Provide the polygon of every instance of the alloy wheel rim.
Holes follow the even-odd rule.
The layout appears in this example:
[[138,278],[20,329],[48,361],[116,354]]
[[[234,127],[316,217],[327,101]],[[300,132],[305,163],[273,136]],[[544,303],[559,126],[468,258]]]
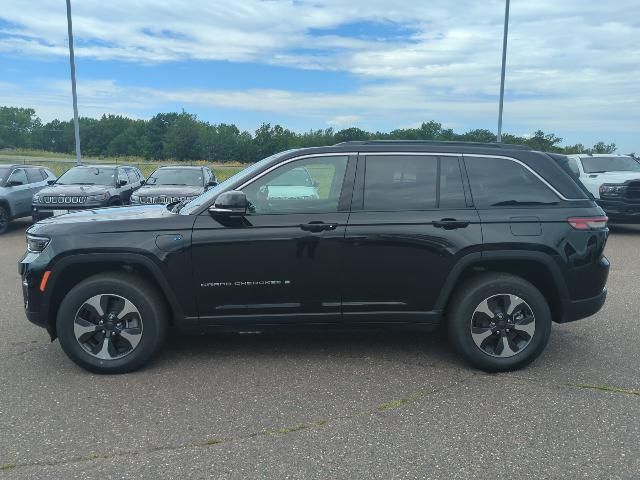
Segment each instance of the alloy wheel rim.
[[528,303],[516,295],[504,293],[491,296],[482,301],[474,310],[471,320],[471,336],[476,346],[484,353],[492,357],[507,358],[520,354],[532,341],[535,331],[535,316]]
[[96,358],[102,360],[114,360],[125,357],[135,350],[139,344],[142,337],[143,329],[142,318],[138,309],[132,302],[121,296],[113,294],[100,294],[87,299],[78,310],[74,319],[74,334],[77,341],[84,351]]

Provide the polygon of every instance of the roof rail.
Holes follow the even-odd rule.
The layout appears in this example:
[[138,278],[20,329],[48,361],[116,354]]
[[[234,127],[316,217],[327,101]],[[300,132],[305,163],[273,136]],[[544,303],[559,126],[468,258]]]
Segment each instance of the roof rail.
[[416,145],[467,146],[479,146],[502,149],[508,149],[531,150],[531,148],[523,145],[499,143],[495,142],[476,142],[454,141],[415,140],[366,140],[362,141],[353,141],[341,142],[334,145],[359,145],[363,146],[370,145]]

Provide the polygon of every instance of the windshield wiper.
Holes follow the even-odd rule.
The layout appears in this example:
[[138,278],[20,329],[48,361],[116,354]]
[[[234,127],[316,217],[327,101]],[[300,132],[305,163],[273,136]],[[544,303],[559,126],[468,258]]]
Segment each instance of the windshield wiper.
[[609,171],[603,170],[599,171],[592,171],[587,173],[590,174],[595,174],[602,173],[606,173]]

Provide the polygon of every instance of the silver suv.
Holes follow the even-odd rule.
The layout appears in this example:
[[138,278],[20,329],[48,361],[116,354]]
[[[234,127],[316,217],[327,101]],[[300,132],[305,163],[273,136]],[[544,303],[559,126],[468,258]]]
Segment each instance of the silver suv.
[[49,169],[36,166],[14,165],[0,165],[0,234],[4,233],[7,229],[10,221],[17,218],[31,216],[32,212],[32,196],[57,178]]

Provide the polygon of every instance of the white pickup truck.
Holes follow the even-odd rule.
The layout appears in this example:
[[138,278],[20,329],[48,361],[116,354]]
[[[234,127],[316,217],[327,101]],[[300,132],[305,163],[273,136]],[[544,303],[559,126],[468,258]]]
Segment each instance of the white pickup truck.
[[590,155],[568,155],[569,166],[583,184],[594,196],[599,204],[605,211],[612,223],[640,223],[640,162],[635,158],[630,156],[609,154],[596,154]]

